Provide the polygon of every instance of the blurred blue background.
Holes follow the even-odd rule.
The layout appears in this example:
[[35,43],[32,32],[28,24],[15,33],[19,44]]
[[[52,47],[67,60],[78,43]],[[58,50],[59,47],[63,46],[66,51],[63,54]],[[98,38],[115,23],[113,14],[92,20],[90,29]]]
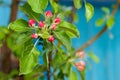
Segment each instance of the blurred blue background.
[[[118,10],[116,15],[115,18],[115,24],[113,28],[109,30],[108,30],[98,39],[95,42],[85,49],[85,52],[91,51],[99,57],[100,61],[97,65],[94,61],[93,62],[90,58],[89,61],[88,66],[86,74],[86,80],[120,80],[120,10]],[[89,2],[93,4],[95,8],[95,12],[94,16],[91,21],[87,23],[85,17],[85,11],[84,7],[81,9],[77,11],[78,17],[79,17],[78,22],[75,22],[75,25],[79,28],[80,34],[81,35],[80,38],[75,39],[74,38],[72,42],[74,43],[73,45],[76,49],[80,47],[82,45],[87,41],[90,39],[100,31],[103,27],[96,27],[95,25],[95,21],[99,18],[104,14],[101,9],[102,6],[105,6],[110,8],[112,10],[111,5],[116,2],[113,0],[89,0]],[[3,0],[4,4],[0,6],[0,26],[5,25],[3,26],[7,26],[9,21],[10,15],[10,8],[11,0]],[[67,3],[67,7],[68,6],[72,5],[72,0],[59,0],[61,1],[60,3],[64,5]],[[18,18],[25,18],[25,16],[22,12],[18,11],[17,19]]]

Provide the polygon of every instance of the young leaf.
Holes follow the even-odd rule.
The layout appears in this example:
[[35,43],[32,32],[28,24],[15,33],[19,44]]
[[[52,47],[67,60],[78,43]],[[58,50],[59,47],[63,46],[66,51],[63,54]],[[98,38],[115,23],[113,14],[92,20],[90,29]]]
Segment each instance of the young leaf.
[[96,55],[91,52],[88,53],[88,54],[91,59],[97,63],[99,63],[99,59]]
[[[79,32],[76,26],[72,24],[65,21],[63,21],[59,24],[58,28],[59,28],[63,30],[65,30],[65,31],[68,35],[69,33],[73,36],[70,37],[78,37],[79,36]],[[69,34],[69,36],[70,36],[70,35]]]
[[29,40],[29,41],[25,43],[25,48],[23,53],[20,59],[20,74],[28,74],[32,72],[35,66],[36,66],[38,62],[38,58],[40,53],[36,48],[36,47],[38,40],[37,40],[33,46],[32,41],[33,40]]
[[22,19],[20,19],[16,20],[16,21],[9,24],[8,27],[9,28],[17,32],[26,32],[28,30],[26,28],[29,26],[27,21],[26,21]]
[[48,4],[48,0],[28,0],[28,2],[34,12],[43,14],[43,12],[46,8]]
[[96,26],[100,26],[104,24],[105,19],[103,18],[101,18],[97,20],[95,24]]
[[110,12],[109,8],[105,7],[100,8],[103,10],[101,11],[103,11],[107,14],[111,13]]
[[71,69],[69,77],[69,80],[78,80],[77,73],[76,73]]
[[40,19],[40,14],[39,13],[35,13],[34,10],[33,12],[29,4],[27,3],[22,6],[20,6],[20,10],[24,12],[24,13],[28,15],[28,17],[33,19],[37,21],[41,20]]
[[80,0],[73,0],[73,1],[75,8],[80,9],[82,6],[82,1]]
[[94,13],[94,8],[90,3],[86,3],[85,5],[86,11],[86,16],[87,22],[93,17]]
[[72,47],[71,42],[69,37],[65,32],[61,31],[58,32],[57,30],[56,32],[54,32],[56,39],[58,39],[59,42],[63,44],[68,51],[70,51]]
[[59,11],[59,7],[57,3],[53,0],[49,0],[52,7],[55,13],[57,13]]
[[113,24],[114,26],[115,21],[113,16],[110,16],[108,19],[107,24],[108,28],[112,28]]

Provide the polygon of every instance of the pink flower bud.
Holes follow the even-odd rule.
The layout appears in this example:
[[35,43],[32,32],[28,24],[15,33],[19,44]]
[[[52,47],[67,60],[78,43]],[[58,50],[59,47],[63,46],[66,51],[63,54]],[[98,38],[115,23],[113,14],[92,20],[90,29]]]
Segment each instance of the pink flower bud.
[[76,57],[84,58],[84,51],[80,51],[82,52],[76,52],[75,56],[76,54]]
[[45,12],[45,16],[48,17],[52,17],[53,15],[51,11],[49,10]]
[[61,18],[55,18],[54,22],[55,24],[59,24],[61,20],[59,19]]
[[86,65],[84,61],[80,61],[80,66],[85,66]]
[[48,39],[49,42],[53,42],[54,40],[54,36],[51,35]]
[[34,19],[30,19],[28,23],[29,23],[29,26],[35,26],[35,20]]
[[34,32],[31,36],[33,39],[38,37],[39,36],[35,33]]
[[76,68],[78,66],[80,66],[80,64],[81,63],[77,62],[75,64]]
[[55,30],[56,26],[56,24],[52,24],[51,26],[52,30]]
[[40,28],[44,28],[44,22],[40,21],[38,24],[38,25]]
[[79,71],[83,71],[84,70],[84,66],[79,66],[77,67]]

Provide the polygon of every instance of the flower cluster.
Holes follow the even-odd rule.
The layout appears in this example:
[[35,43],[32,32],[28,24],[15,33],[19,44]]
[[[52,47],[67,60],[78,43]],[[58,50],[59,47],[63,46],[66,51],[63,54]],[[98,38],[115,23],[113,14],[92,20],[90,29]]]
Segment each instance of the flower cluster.
[[[85,68],[85,61],[83,60],[78,61],[80,62],[75,62],[75,65],[79,71],[83,71]],[[76,52],[75,56],[79,58],[79,59],[83,59],[84,57],[84,51],[80,51],[82,52]]]
[[[44,21],[39,21],[38,24],[38,28],[43,29],[47,28],[46,27],[52,30],[55,30],[57,26],[60,22],[61,21],[59,17],[54,18],[54,17],[51,11],[49,10],[45,12],[45,18],[49,20],[50,19],[52,19],[52,21],[49,26],[48,24],[50,24]],[[35,25],[36,21],[34,19],[30,19],[28,23],[30,27],[35,27]],[[51,33],[48,39],[49,42],[53,42],[55,40],[53,35]],[[38,33],[34,33],[30,36],[33,38],[39,38],[37,37],[41,35]]]

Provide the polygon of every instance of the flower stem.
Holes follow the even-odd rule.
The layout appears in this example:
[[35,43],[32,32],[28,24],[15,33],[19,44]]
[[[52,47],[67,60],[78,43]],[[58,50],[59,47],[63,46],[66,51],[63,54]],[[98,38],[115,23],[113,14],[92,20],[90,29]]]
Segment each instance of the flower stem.
[[47,76],[48,80],[50,80],[51,76],[51,71],[50,70],[52,58],[52,51],[50,51],[48,55],[48,69],[47,73],[48,71]]

